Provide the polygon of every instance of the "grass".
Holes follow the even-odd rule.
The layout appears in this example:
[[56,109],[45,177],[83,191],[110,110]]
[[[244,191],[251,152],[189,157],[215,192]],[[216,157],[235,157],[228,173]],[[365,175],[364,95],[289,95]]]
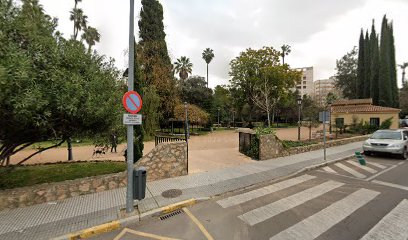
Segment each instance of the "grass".
[[17,167],[9,173],[6,168],[0,168],[0,190],[34,185],[35,184],[58,182],[67,180],[113,173],[121,172],[126,170],[126,163],[122,162],[83,162],[79,163],[71,163],[42,165],[24,166]]

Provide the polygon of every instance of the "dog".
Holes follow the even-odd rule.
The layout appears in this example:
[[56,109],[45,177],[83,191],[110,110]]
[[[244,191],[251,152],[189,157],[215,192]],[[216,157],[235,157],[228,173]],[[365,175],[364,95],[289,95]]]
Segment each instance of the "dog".
[[94,156],[98,156],[99,153],[99,156],[106,153],[106,152],[105,148],[97,148],[95,149],[94,149],[92,157]]

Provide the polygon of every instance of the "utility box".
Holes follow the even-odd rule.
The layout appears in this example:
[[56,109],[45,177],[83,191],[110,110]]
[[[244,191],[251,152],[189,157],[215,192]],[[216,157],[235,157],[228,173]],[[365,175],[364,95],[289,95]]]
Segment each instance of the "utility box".
[[140,167],[138,168],[134,168],[133,173],[133,199],[137,200],[141,200],[145,198],[146,186],[147,172],[145,168],[144,167]]

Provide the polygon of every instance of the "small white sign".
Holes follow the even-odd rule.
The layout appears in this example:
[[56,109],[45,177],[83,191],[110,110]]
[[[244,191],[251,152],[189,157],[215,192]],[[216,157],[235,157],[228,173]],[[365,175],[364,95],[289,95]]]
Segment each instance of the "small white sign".
[[123,124],[126,125],[142,125],[142,115],[140,114],[124,114],[123,117]]

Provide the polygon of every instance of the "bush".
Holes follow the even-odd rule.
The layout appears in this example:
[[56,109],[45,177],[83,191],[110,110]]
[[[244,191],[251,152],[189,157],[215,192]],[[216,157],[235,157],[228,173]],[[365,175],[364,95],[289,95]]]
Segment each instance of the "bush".
[[393,117],[389,118],[383,121],[380,126],[379,129],[390,129],[391,125],[392,125],[392,121]]

